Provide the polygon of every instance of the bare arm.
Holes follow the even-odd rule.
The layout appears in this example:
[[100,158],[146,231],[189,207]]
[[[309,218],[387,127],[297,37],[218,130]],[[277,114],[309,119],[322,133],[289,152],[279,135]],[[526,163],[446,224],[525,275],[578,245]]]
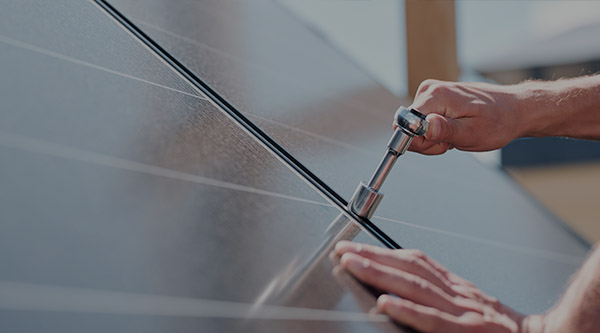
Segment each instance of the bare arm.
[[418,250],[391,250],[370,245],[342,241],[336,245],[336,253],[341,256],[341,265],[358,279],[396,296],[385,294],[378,299],[377,306],[380,311],[387,314],[394,320],[424,332],[524,332],[531,333],[554,332],[600,332],[600,245],[596,248],[581,270],[576,275],[563,297],[552,310],[545,314],[535,315],[523,315],[502,304],[496,299],[485,294],[471,283],[450,272],[438,263]]
[[573,280],[563,297],[551,311],[547,315],[543,316],[543,326],[546,332],[600,332],[600,244],[597,244],[593,252],[579,272],[575,275]]
[[519,137],[536,136],[567,136],[575,138],[600,139],[600,75],[553,81],[529,81],[514,85],[497,85],[485,83],[461,83],[427,80],[422,83],[412,106],[425,114],[430,122],[430,129],[424,138],[418,138],[413,141],[411,150],[430,155],[440,154],[453,147],[469,151],[484,151],[500,148]]

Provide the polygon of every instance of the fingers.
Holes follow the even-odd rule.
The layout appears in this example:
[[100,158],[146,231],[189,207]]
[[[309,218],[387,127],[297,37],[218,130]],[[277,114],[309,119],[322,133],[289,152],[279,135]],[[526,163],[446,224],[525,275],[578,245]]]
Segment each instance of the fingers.
[[426,116],[426,119],[429,123],[429,128],[425,135],[426,139],[436,142],[453,142],[455,139],[455,133],[457,133],[460,122],[457,120],[440,115],[439,114],[431,113]]
[[439,155],[444,153],[449,150],[449,144],[444,142],[438,142],[440,143],[436,143],[429,148],[425,150],[422,151],[421,154],[428,155]]
[[[449,271],[435,260],[429,257],[419,250],[390,250],[367,244],[356,243],[347,241],[340,241],[335,248],[335,253],[342,257],[347,253],[356,254],[360,260],[370,260],[374,262],[367,265],[377,264],[388,266],[387,273],[390,280],[395,279],[397,275],[401,275],[404,280],[404,287],[417,290],[421,287],[418,283],[428,283],[434,290],[433,297],[440,296],[450,300],[453,306],[452,310],[458,312],[471,308],[469,303],[461,302],[462,298],[471,299],[493,306],[497,305],[497,300],[484,294],[470,282]],[[365,282],[373,285],[382,290],[391,291],[390,286],[393,282],[388,286],[386,281],[377,281],[373,283],[363,278],[366,274],[368,278],[376,279],[371,275],[384,274],[378,271],[378,266],[370,267],[373,272],[367,273],[360,271],[364,275],[356,274],[354,270],[349,269],[356,277]],[[401,294],[402,290],[396,290],[400,296],[409,297],[414,290]],[[346,261],[352,259],[346,259],[341,265],[347,268]],[[416,278],[424,281],[415,281]]]
[[452,119],[436,114],[432,113],[426,116],[429,123],[429,130],[425,133],[424,137],[415,138],[410,148],[413,151],[428,155],[436,155],[444,153],[459,143],[460,138],[458,134],[465,130],[461,120]]
[[360,280],[368,284],[377,288],[411,300],[417,303],[429,306],[434,306],[443,311],[454,314],[462,313],[463,309],[458,307],[453,301],[451,297],[436,286],[423,278],[413,275],[392,267],[384,265],[372,260],[365,258],[353,253],[345,253],[341,259],[342,266]]
[[453,284],[459,284],[471,287],[476,287],[472,283],[462,278],[451,272],[442,265],[435,260],[418,250],[411,250],[413,251],[417,251],[421,253],[422,259],[428,263],[432,267],[440,274],[450,281]]
[[468,129],[464,122],[469,116],[462,112],[458,112],[453,111],[457,103],[461,105],[469,103],[470,99],[456,92],[455,84],[436,80],[426,80],[421,83],[418,89],[416,96],[411,107],[416,109],[426,115],[426,118],[429,123],[429,128],[422,139],[417,142],[413,141],[410,150],[427,155],[437,155],[445,153],[446,151],[455,147],[462,147],[472,139],[468,136],[466,137],[462,134]]
[[370,245],[341,241],[336,245],[335,253],[341,256],[340,263],[343,268],[359,280],[376,288],[397,296],[383,295],[378,298],[377,311],[389,315],[393,320],[424,332],[453,332],[478,331],[511,332],[518,328],[523,316],[501,304],[496,298],[485,295],[472,284],[450,272],[441,265],[418,250],[393,250],[381,248]]
[[422,332],[462,332],[464,328],[459,323],[456,317],[440,311],[434,308],[423,306],[407,300],[387,295],[383,295],[378,298],[377,306],[380,311],[388,315],[397,322],[404,324]]
[[399,251],[390,250],[375,246],[345,241],[341,241],[336,246],[335,250],[338,255],[342,255],[345,253],[354,253],[363,257],[374,261],[384,265],[390,266],[414,275],[419,276],[435,285],[451,296],[457,295],[451,287],[452,282],[443,274],[427,262],[427,258],[422,252],[409,250]]
[[424,137],[415,137],[409,149],[411,151],[412,151],[427,155],[437,155],[445,153],[447,150],[451,149],[451,145],[447,143],[441,142],[435,142],[428,140]]
[[414,138],[408,150],[416,152],[426,155],[437,155],[442,154],[449,150],[454,148],[456,139],[454,134],[456,130],[456,128],[461,127],[459,121],[445,118],[435,114],[431,114],[427,117],[434,120],[430,123],[430,127],[425,136],[418,136]]

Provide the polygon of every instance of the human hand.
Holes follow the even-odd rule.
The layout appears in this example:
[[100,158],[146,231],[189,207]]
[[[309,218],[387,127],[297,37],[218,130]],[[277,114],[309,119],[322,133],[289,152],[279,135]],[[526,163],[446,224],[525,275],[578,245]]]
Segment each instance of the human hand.
[[390,316],[393,320],[423,332],[534,332],[540,327],[541,316],[524,316],[505,306],[496,299],[485,294],[470,282],[450,272],[441,265],[418,250],[392,250],[365,244],[342,241],[336,245],[335,252],[341,256],[341,265],[359,280],[381,290],[395,295],[385,294],[379,297],[377,303],[378,310]]
[[415,137],[409,150],[428,155],[436,155],[444,153],[449,149],[455,148],[467,151],[486,151],[501,148],[516,138],[524,134],[524,120],[519,118],[517,111],[522,103],[517,86],[504,86],[485,83],[466,83],[448,82],[433,80],[425,80],[420,84],[415,98],[411,106],[427,116],[430,126],[424,137]]

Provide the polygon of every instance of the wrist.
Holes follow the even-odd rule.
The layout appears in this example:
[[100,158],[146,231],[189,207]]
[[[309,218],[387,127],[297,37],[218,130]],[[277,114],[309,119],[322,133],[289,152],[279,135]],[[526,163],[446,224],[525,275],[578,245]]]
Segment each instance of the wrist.
[[512,86],[515,94],[514,103],[514,107],[520,126],[518,130],[518,137],[532,137],[555,136],[560,132],[560,126],[563,122],[561,118],[566,114],[561,109],[564,103],[561,97],[568,94],[562,85],[547,82],[535,81],[528,81]]

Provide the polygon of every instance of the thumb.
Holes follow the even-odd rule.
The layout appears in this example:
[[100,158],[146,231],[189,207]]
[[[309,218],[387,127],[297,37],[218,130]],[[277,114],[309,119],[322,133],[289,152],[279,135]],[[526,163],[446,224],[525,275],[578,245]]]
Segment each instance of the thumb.
[[453,143],[454,136],[457,131],[458,123],[457,121],[451,118],[447,118],[441,115],[432,113],[427,115],[426,119],[429,123],[429,128],[425,135],[425,137],[429,140],[437,142],[442,142]]

